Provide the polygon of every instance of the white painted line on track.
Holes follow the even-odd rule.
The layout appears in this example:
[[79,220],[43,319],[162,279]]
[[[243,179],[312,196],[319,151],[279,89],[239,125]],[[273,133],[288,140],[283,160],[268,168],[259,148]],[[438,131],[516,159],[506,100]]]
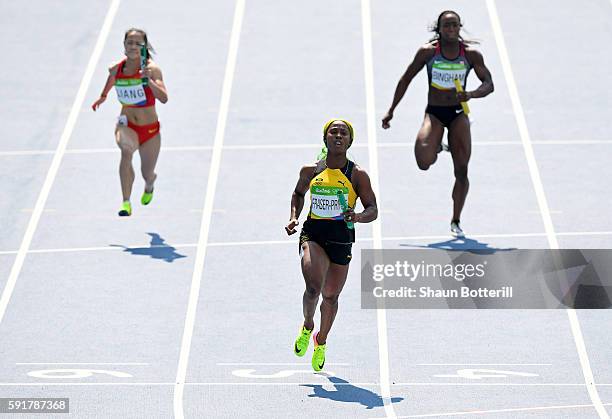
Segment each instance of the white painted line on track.
[[[447,387],[458,386],[481,386],[486,387],[490,386],[495,387],[502,387],[506,386],[513,387],[581,387],[586,387],[586,383],[523,383],[519,382],[511,383],[506,382],[494,383],[470,382],[399,382],[392,385],[397,386],[430,386],[434,387],[439,386]],[[610,386],[610,384],[604,384],[601,386]]]
[[[377,197],[377,201],[381,203],[378,168],[378,152],[376,132],[376,113],[374,83],[374,75],[372,41],[371,14],[370,0],[361,0],[362,31],[366,104],[369,174],[372,187]],[[376,306],[379,356],[379,364],[381,396],[387,418],[396,418],[391,396],[386,313],[383,300]],[[382,249],[382,237],[381,216],[379,212],[378,217],[372,224],[373,249]]]
[[[152,245],[141,243],[124,247],[112,246],[105,246],[73,248],[33,249],[28,250],[28,254],[65,253],[73,252],[106,251],[124,251],[125,249],[168,248],[190,248],[197,247],[197,243],[164,245]],[[231,247],[254,246],[283,245],[295,245],[298,243],[293,240],[266,240],[262,241],[219,242],[207,243],[207,247]],[[503,238],[529,238],[546,237],[546,233],[519,233],[515,234],[485,234],[471,235],[466,239]],[[448,235],[432,235],[430,236],[409,236],[387,237],[382,238],[382,241],[433,240],[439,240],[448,239],[458,243],[462,240],[454,239]],[[599,232],[563,232],[557,233],[557,236],[608,236],[612,235],[612,231],[601,231]],[[364,243],[373,241],[373,238],[365,237],[357,238],[356,242]],[[9,251],[0,251],[0,256],[5,255],[13,255],[19,252],[15,250]]]
[[[424,387],[586,387],[586,383],[446,383],[442,382],[438,383],[428,382],[407,382],[403,383],[392,383],[391,386],[396,387],[415,386]],[[0,386],[8,387],[13,386],[26,386],[30,387],[41,386],[132,386],[176,386],[175,382],[91,382],[87,383],[81,382],[6,382],[0,383]],[[315,385],[321,385],[321,382],[266,382],[253,381],[249,382],[185,382],[184,386],[292,386]],[[380,383],[372,382],[348,382],[346,383],[333,383],[333,385],[365,386],[378,387]],[[612,384],[598,384],[598,386],[605,387],[612,387]]]
[[[537,198],[549,245],[551,249],[559,249],[559,244],[556,237],[550,211],[532,145],[525,117],[518,92],[511,65],[508,51],[505,42],[500,20],[497,11],[495,0],[486,0],[487,7],[499,54],[514,113],[522,142],[532,181]],[[585,381],[587,385],[588,393],[595,409],[602,419],[609,419],[610,417],[603,405],[597,390],[577,315],[575,309],[566,309]]]
[[[142,386],[175,386],[177,383],[129,383],[117,381],[115,382],[98,382],[92,383],[70,382],[46,382],[36,383],[32,382],[26,383],[0,383],[0,387],[26,387],[49,386],[115,386],[119,387],[124,386],[131,386],[135,387]],[[208,383],[183,383],[187,386],[209,386],[214,387],[219,386],[223,387],[242,386],[299,386],[314,385],[318,386],[323,385],[321,381],[314,382],[310,381],[298,382],[282,382],[274,383],[266,382],[252,381],[250,382],[230,382]],[[363,386],[378,387],[378,383],[336,383],[324,382],[323,386]],[[324,375],[320,378],[326,378]]]
[[421,366],[551,366],[554,364],[546,363],[421,363],[414,365]]
[[[305,143],[303,144],[245,144],[227,145],[223,146],[223,150],[251,150],[316,149],[320,149],[320,143]],[[612,145],[612,140],[543,140],[541,141],[532,141],[532,145],[592,145],[603,144]],[[110,148],[72,149],[65,149],[65,154],[95,154],[114,153],[119,154],[120,150],[116,147]],[[50,155],[55,154],[55,150],[16,150],[14,151],[0,151],[0,157],[7,156]],[[212,151],[213,146],[162,146],[161,149],[164,153],[173,152]],[[508,141],[500,140],[498,141],[473,141],[471,146],[522,146],[522,142],[518,141]],[[378,148],[414,148],[413,142],[381,142],[376,144]],[[361,143],[352,145],[352,148],[366,148],[370,145]]]
[[221,160],[222,151],[233,82],[235,71],[241,30],[245,7],[245,0],[237,0],[233,20],[219,110],[208,178],[203,212],[195,260],[191,286],[179,358],[173,400],[174,414],[176,419],[184,419],[183,400],[184,388],[195,321],[209,233],[216,189]]
[[[580,405],[573,405],[551,406],[534,407],[524,408],[513,408],[489,410],[477,410],[477,409],[459,412],[439,413],[418,415],[398,416],[398,418],[421,418],[430,417],[451,416],[476,415],[496,413],[521,412],[533,411],[554,410],[566,409],[589,408],[595,407],[593,404],[584,404]],[[612,406],[612,403],[607,403],[602,406]],[[373,419],[379,419],[377,418],[370,418]]]
[[[70,248],[48,249],[37,249],[29,250],[28,253],[33,254],[58,253],[80,252],[113,251],[124,251],[127,249],[141,249],[172,248],[183,248],[196,247],[198,244],[177,244],[172,246],[164,245],[156,245],[140,244],[125,247],[111,246],[86,247],[78,248]],[[17,253],[17,251],[1,251],[0,255]]]
[[87,383],[81,382],[30,382],[20,383],[16,382],[14,383],[8,382],[0,383],[0,386],[6,387],[17,386],[29,387],[45,386],[174,386],[175,382],[122,382],[119,381],[115,382],[91,382]]
[[109,34],[113,21],[119,6],[120,0],[112,0],[108,10],[91,56],[89,60],[71,109],[53,157],[52,161],[28,224],[27,228],[0,299],[0,324],[5,313],[20,273],[47,200],[60,166],[61,162],[81,109],[94,72]]
[[[293,240],[274,240],[272,241],[264,241],[267,245],[290,244],[297,245],[297,241]],[[240,242],[235,242],[237,246],[243,246],[258,245],[258,241],[244,241]],[[208,246],[217,247],[234,246],[234,244],[230,244],[230,242],[219,242],[215,243],[212,243]]]
[[17,362],[16,365],[117,365],[138,366],[151,365],[148,363],[140,363],[118,362],[114,362],[116,363],[110,362],[65,362],[61,363],[55,362],[29,362],[23,363]]
[[[311,366],[311,363],[248,363],[250,362],[240,363],[222,362],[215,365],[222,366],[279,366]],[[324,365],[333,366],[348,366],[352,364],[347,363],[327,363]]]
[[486,0],[488,11],[496,42],[505,78],[512,104],[513,110],[524,150],[531,178],[536,195],[538,204],[544,225],[551,248],[558,248],[558,244],[555,236],[554,228],[549,208],[531,141],[523,109],[521,104],[508,53],[505,43],[504,37],[494,0]]

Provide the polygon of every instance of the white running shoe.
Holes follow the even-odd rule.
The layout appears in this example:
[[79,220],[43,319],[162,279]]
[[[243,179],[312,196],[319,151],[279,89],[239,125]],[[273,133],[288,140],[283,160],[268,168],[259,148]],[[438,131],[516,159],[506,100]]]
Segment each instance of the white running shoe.
[[451,221],[451,235],[456,238],[462,238],[466,237],[458,222],[453,221],[452,223]]

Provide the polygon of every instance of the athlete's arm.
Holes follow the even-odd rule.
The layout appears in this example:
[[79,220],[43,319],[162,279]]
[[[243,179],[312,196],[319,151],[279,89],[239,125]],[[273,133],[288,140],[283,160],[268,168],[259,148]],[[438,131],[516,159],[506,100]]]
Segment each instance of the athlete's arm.
[[145,68],[143,76],[149,78],[149,85],[155,97],[161,102],[165,104],[168,100],[168,96],[166,87],[163,81],[162,73],[160,68],[154,63],[150,62]]
[[352,175],[354,181],[353,184],[364,208],[363,212],[359,213],[354,213],[352,209],[346,212],[345,213],[345,219],[355,222],[364,223],[372,222],[377,218],[378,212],[376,200],[376,197],[372,188],[369,176],[365,170],[356,166]]
[[469,50],[465,52],[468,59],[472,65],[477,76],[482,83],[477,89],[469,92],[458,92],[457,95],[459,101],[466,101],[472,98],[481,98],[488,95],[494,91],[494,87],[491,74],[487,67],[485,66],[483,56],[479,51],[473,50]]
[[426,64],[431,55],[431,46],[425,45],[418,50],[412,62],[410,63],[405,72],[400,79],[395,90],[393,101],[388,111],[382,121],[382,126],[386,129],[390,127],[389,121],[393,118],[393,114],[395,109],[403,97],[410,83],[414,78]]
[[95,112],[99,106],[106,100],[108,94],[113,87],[115,82],[115,77],[117,69],[117,64],[109,66],[109,74],[106,81],[105,85],[101,93],[99,98],[92,104],[92,108]]
[[295,227],[299,224],[298,218],[303,208],[305,195],[308,190],[316,165],[305,165],[300,171],[299,178],[291,198],[291,212],[289,222],[285,228],[288,235],[294,234],[296,231]]

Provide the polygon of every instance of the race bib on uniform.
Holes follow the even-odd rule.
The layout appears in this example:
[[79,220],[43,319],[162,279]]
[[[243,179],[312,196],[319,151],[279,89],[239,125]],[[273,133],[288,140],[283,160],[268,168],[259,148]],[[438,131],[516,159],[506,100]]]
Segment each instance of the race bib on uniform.
[[117,79],[115,82],[115,86],[118,98],[121,104],[126,105],[142,105],[146,104],[146,94],[142,83],[142,79]]
[[313,218],[328,219],[343,219],[342,214],[343,211],[337,195],[337,191],[342,191],[346,202],[348,202],[349,196],[349,190],[345,187],[321,186],[313,185],[310,190],[311,196],[311,215]]
[[440,60],[434,60],[432,67],[432,74],[431,85],[438,89],[446,90],[455,89],[454,79],[458,79],[462,85],[465,85],[465,79],[467,72],[467,65],[462,61],[458,63],[450,63]]

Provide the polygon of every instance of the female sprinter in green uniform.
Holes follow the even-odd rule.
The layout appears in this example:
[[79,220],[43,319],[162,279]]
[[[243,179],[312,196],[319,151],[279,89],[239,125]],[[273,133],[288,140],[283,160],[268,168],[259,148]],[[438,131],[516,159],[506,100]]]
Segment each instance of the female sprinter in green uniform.
[[[327,148],[327,157],[314,164],[304,166],[300,171],[299,178],[291,199],[291,213],[289,222],[285,229],[289,235],[296,233],[298,218],[303,208],[305,193],[310,190],[311,198],[310,210],[301,232],[299,241],[301,260],[301,266],[306,288],[303,297],[303,307],[304,321],[299,335],[294,344],[294,353],[298,356],[304,356],[307,350],[310,336],[314,328],[314,316],[319,297],[322,293],[323,300],[320,307],[321,317],[320,330],[312,337],[315,347],[312,359],[312,366],[315,371],[320,371],[324,367],[327,337],[338,309],[338,297],[345,283],[351,258],[351,248],[355,238],[354,230],[346,223],[366,223],[377,219],[376,199],[367,172],[348,159],[346,154],[353,141],[354,133],[351,124],[344,120],[335,119],[327,122],[323,130],[324,143]],[[339,190],[344,196],[349,208],[345,211],[342,210],[338,195]],[[364,212],[354,213],[355,203],[359,196],[364,207]]]
[[149,57],[143,72],[141,68],[141,46],[146,46],[148,58],[153,50],[147,39],[147,35],[143,30],[131,28],[124,35],[125,58],[109,68],[109,75],[100,97],[92,106],[94,111],[105,101],[108,93],[114,85],[122,108],[115,130],[116,141],[121,151],[120,174],[123,202],[119,212],[119,216],[129,216],[132,212],[130,197],[135,176],[132,161],[133,153],[138,149],[141,160],[141,172],[146,184],[140,201],[144,205],[149,204],[153,197],[154,183],[156,179],[155,168],[160,149],[160,126],[155,108],[155,99],[165,104],[168,99],[167,91],[163,81],[161,70]]
[[[456,237],[465,237],[460,225],[460,217],[469,188],[468,173],[468,164],[471,153],[471,135],[469,118],[463,112],[460,102],[466,102],[471,99],[484,97],[493,92],[494,88],[490,72],[485,65],[481,53],[469,47],[460,35],[461,22],[458,14],[453,11],[444,11],[439,16],[433,29],[435,36],[430,42],[420,48],[397,85],[392,104],[382,121],[383,128],[388,129],[396,107],[404,95],[411,81],[423,67],[427,67],[429,83],[428,102],[423,123],[418,133],[415,145],[415,158],[420,169],[427,170],[437,159],[437,154],[441,147],[444,128],[448,129],[449,146],[453,161],[455,182],[452,194],[453,202],[453,214],[451,222],[451,233]],[[472,67],[482,83],[476,90],[460,92],[456,91],[453,79],[458,78],[465,90],[467,75]]]

